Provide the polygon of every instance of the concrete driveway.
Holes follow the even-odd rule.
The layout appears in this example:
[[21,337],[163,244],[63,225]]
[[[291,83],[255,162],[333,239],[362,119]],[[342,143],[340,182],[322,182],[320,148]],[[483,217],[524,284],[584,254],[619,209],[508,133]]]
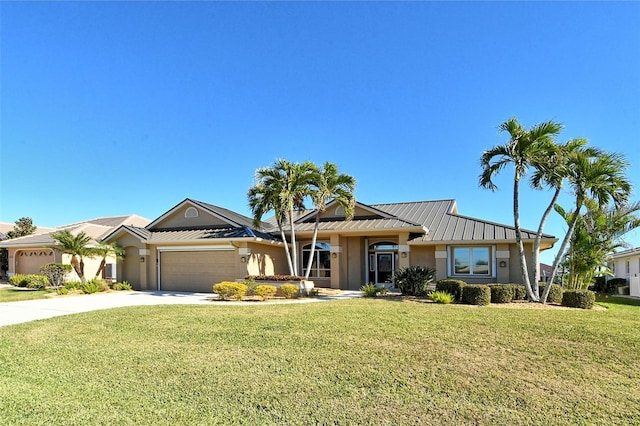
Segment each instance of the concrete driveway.
[[344,291],[339,294],[312,298],[295,299],[286,301],[258,302],[230,302],[216,301],[212,293],[194,293],[147,291],[119,292],[101,293],[86,295],[75,295],[34,300],[0,303],[0,326],[16,324],[59,316],[104,309],[131,306],[171,304],[192,304],[254,306],[267,304],[298,303],[309,303],[353,298],[362,296],[361,291]]

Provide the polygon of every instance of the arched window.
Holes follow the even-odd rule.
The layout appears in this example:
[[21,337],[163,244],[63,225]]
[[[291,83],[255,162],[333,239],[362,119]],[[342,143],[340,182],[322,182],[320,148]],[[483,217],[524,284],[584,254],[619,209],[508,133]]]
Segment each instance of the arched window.
[[[315,245],[315,249],[309,277],[312,278],[330,278],[330,263],[331,259],[330,248],[330,243],[318,242]],[[312,244],[308,244],[302,247],[302,270],[304,271],[307,266],[311,252]]]
[[199,216],[198,210],[197,209],[193,207],[189,207],[185,212],[184,218],[195,218]]

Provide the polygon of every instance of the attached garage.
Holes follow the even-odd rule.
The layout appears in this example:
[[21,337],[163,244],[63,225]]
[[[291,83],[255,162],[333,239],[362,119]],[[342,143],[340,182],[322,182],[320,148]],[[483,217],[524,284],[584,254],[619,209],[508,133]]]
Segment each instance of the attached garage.
[[212,292],[213,285],[221,281],[232,281],[236,279],[235,272],[235,263],[236,257],[234,248],[229,246],[205,250],[185,250],[167,249],[159,251],[159,273],[160,290],[171,291],[200,292]]
[[30,249],[28,250],[20,250],[15,253],[15,270],[17,274],[39,274],[42,266],[48,263],[54,262],[53,250],[49,249]]

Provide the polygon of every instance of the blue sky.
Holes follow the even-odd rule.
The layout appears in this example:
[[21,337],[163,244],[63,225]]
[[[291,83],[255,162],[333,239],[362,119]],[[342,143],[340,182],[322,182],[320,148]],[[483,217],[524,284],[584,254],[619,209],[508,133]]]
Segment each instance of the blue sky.
[[[512,224],[511,169],[497,179],[499,190],[495,193],[478,188],[479,159],[483,151],[508,139],[496,131],[499,124],[514,115],[527,126],[552,119],[565,124],[560,140],[583,136],[602,149],[624,153],[632,164],[628,175],[636,187],[640,187],[640,2],[0,2],[0,180],[0,221],[12,222],[26,215],[42,226],[54,226],[95,217],[135,213],[153,219],[188,196],[249,215],[245,193],[252,184],[254,171],[280,158],[296,161],[333,162],[358,180],[356,197],[366,204],[456,198],[460,214]],[[534,230],[551,195],[523,187],[522,226]],[[562,237],[567,226],[554,214],[544,231]],[[640,232],[630,234],[630,243],[640,246]],[[568,193],[559,203],[568,206],[571,199]],[[542,261],[552,262],[549,252]]]

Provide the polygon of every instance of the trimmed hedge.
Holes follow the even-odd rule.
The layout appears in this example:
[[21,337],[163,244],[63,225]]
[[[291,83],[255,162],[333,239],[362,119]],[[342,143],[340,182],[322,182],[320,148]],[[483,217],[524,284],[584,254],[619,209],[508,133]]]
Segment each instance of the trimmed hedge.
[[568,290],[564,291],[561,303],[563,306],[579,308],[584,309],[590,309],[593,307],[595,300],[595,292],[588,290]]
[[462,293],[461,297],[462,303],[473,305],[483,306],[487,305],[491,303],[491,289],[486,285],[465,285],[462,289]]
[[512,285],[514,289],[514,300],[526,300],[527,296],[526,288],[524,285],[518,284],[512,284]]
[[510,303],[514,300],[515,294],[515,290],[513,285],[509,284],[491,284],[489,286],[491,293],[491,303]]
[[[564,291],[562,287],[556,284],[552,284],[549,293],[547,300],[547,303],[561,303],[563,298],[563,291]],[[539,286],[539,294],[541,298],[544,293],[546,285],[541,283]]]
[[227,282],[229,281],[216,284],[213,287],[213,293],[219,294],[221,298],[225,300],[230,299],[241,299],[246,294],[247,290],[247,286],[244,284],[233,282]]
[[278,289],[279,292],[287,299],[291,299],[295,297],[299,296],[300,292],[299,287],[293,284],[282,284]]
[[449,293],[453,295],[456,302],[462,301],[462,291],[466,284],[463,280],[447,279],[440,279],[436,284],[436,291]]
[[275,295],[277,290],[277,287],[272,285],[257,285],[255,291],[256,295],[263,298],[265,300]]
[[18,287],[34,289],[43,289],[49,285],[49,281],[47,277],[43,275],[33,274],[15,274],[9,278],[9,284]]

